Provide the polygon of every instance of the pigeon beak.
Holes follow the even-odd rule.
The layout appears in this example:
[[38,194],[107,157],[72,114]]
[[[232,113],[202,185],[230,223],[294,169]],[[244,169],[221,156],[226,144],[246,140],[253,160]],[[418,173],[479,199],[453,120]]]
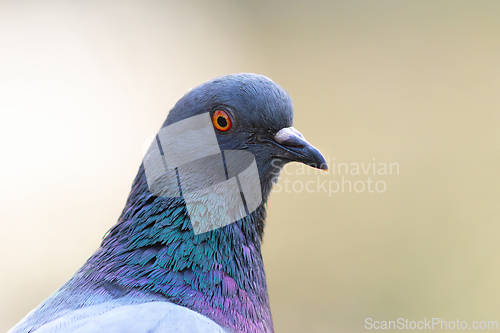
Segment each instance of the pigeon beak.
[[300,162],[310,166],[324,171],[328,171],[328,167],[324,157],[319,150],[310,144],[303,136],[300,132],[293,127],[288,127],[282,129],[275,134],[274,140],[282,149],[277,157],[280,157],[292,161]]

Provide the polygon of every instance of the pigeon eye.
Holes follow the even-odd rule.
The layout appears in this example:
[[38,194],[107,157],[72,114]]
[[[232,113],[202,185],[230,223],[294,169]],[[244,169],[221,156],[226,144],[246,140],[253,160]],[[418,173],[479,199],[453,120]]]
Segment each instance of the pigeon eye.
[[232,126],[231,120],[226,112],[221,110],[217,110],[212,116],[212,120],[214,127],[220,131],[228,131]]

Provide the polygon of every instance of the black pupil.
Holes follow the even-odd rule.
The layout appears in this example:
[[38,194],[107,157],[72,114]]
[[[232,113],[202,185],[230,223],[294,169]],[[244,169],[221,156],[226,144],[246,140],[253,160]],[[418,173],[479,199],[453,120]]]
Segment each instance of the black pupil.
[[217,122],[220,127],[224,128],[228,125],[227,121],[223,116],[219,116],[217,119]]

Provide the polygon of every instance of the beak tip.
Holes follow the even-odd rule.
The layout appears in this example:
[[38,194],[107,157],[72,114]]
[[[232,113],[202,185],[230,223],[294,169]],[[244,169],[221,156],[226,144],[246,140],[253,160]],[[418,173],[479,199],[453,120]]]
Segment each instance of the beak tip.
[[323,156],[321,155],[323,162],[319,164],[320,165],[316,168],[324,172],[325,174],[328,173],[328,166]]

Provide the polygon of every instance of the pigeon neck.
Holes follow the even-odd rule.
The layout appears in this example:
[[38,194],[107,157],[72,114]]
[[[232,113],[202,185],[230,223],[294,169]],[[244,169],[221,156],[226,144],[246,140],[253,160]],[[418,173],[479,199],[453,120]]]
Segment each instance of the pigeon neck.
[[273,328],[269,305],[266,281],[261,251],[261,239],[265,214],[265,202],[254,212],[243,219],[222,228],[194,236],[183,200],[179,198],[164,198],[153,196],[147,189],[146,181],[142,166],[121,217],[105,238],[100,248],[87,264],[87,272],[104,282],[116,284],[125,289],[137,288],[149,292],[159,293],[172,302],[184,306],[207,316],[222,326],[227,327],[239,332],[272,332]]

